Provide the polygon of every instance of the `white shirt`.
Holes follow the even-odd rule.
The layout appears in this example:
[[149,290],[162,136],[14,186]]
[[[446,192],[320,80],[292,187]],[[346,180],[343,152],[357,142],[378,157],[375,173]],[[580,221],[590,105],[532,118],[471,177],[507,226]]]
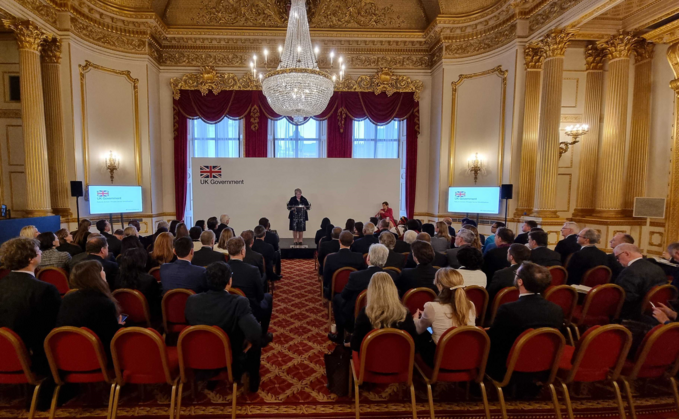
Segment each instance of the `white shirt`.
[[457,320],[452,317],[452,307],[448,304],[443,304],[434,301],[425,303],[421,318],[414,321],[418,334],[423,333],[428,327],[432,326],[432,338],[437,344],[441,335],[451,327],[465,326],[475,326],[476,316],[476,309],[472,302],[465,325],[457,324]]
[[519,298],[526,296],[533,295],[535,295],[535,293],[526,292],[528,293],[521,294],[520,293]]
[[35,277],[35,273],[31,271],[21,270],[14,270],[10,272],[22,273],[29,274]]
[[593,244],[587,244],[589,245],[585,245],[581,247],[581,250],[587,247],[595,247],[595,245]]
[[487,277],[485,273],[481,270],[470,270],[462,269],[465,267],[461,267],[457,271],[463,276],[464,280],[464,285],[467,286],[476,285],[485,288],[487,283]]
[[629,261],[627,267],[631,266],[633,263],[639,260],[643,259],[643,257],[640,257]]

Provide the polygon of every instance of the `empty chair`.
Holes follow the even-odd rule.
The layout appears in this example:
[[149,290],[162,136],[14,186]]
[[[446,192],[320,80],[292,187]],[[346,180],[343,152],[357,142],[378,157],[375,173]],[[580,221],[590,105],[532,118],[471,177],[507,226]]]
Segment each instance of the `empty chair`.
[[574,288],[568,285],[560,285],[558,286],[552,286],[547,289],[544,296],[547,301],[550,301],[560,306],[563,312],[564,324],[566,328],[571,345],[575,345],[570,328],[572,320],[577,304],[578,297],[577,292]]
[[603,266],[597,266],[588,270],[583,276],[581,284],[590,287],[609,283],[612,276],[612,272],[610,268]]
[[490,346],[490,339],[484,330],[476,327],[463,326],[448,329],[440,338],[436,348],[435,361],[433,368],[428,365],[418,353],[415,357],[415,365],[427,384],[428,396],[431,418],[435,419],[432,390],[431,386],[438,382],[469,382],[473,381],[480,386],[486,415],[486,419],[490,419],[490,413],[485,386],[483,382]]
[[413,314],[418,310],[423,311],[425,303],[429,302],[434,301],[437,297],[436,293],[430,288],[421,287],[408,290],[404,295],[402,300],[405,307]]
[[517,301],[519,297],[519,292],[518,288],[514,287],[507,287],[500,290],[496,295],[492,303],[489,322],[488,323],[489,325],[493,323],[499,307],[504,304]]
[[231,365],[233,361],[229,337],[220,327],[200,325],[190,327],[183,330],[179,337],[177,347],[181,381],[178,388],[177,411],[177,418],[180,418],[183,385],[191,379],[190,373],[194,370],[212,370],[223,369],[221,373],[209,379],[211,380],[226,381],[232,383],[233,387],[232,394],[232,410],[231,415],[232,419],[236,419],[237,383],[233,378]]
[[149,270],[149,274],[153,276],[159,283],[161,282],[160,273],[160,267],[154,267]]
[[195,291],[184,289],[174,289],[167,292],[163,297],[161,305],[162,309],[163,326],[166,334],[173,333],[180,333],[188,324],[185,318],[185,308],[188,297],[195,294]]
[[567,284],[568,275],[568,271],[564,267],[560,266],[552,266],[548,268],[550,273],[552,277],[551,286],[557,286]]
[[367,306],[367,290],[363,290],[358,296],[356,300],[354,314],[354,315],[355,320],[358,316],[361,310]]
[[677,295],[677,288],[669,284],[659,285],[651,288],[645,296],[641,306],[641,314],[652,315],[653,304],[657,306],[661,303],[667,306],[669,301],[676,299]]
[[37,377],[31,369],[31,362],[30,355],[19,335],[7,328],[0,328],[0,358],[0,384],[7,385],[24,385],[29,384],[35,386],[31,401],[28,415],[29,419],[33,419],[35,413],[37,398],[43,379]]
[[115,291],[111,294],[115,297],[119,304],[122,312],[128,315],[126,322],[129,325],[142,325],[145,327],[151,327],[150,311],[146,298],[140,291],[131,289],[122,288]]
[[349,281],[349,277],[352,272],[356,271],[356,269],[351,267],[344,267],[339,269],[333,273],[331,286],[330,293],[330,297],[328,301],[328,308],[329,322],[333,321],[332,320],[332,301],[335,294],[341,293],[344,288]]
[[56,287],[60,295],[64,295],[70,290],[69,286],[68,275],[64,269],[55,267],[44,267],[39,270],[37,274],[37,279],[50,283]]
[[179,379],[177,348],[166,347],[160,334],[155,330],[136,327],[130,327],[118,330],[111,343],[111,350],[116,378],[116,384],[115,397],[112,404],[111,417],[116,417],[121,388],[126,384],[168,384],[172,386],[170,400],[169,415],[170,419],[174,418],[176,389]]
[[360,418],[359,397],[359,386],[365,382],[378,383],[405,383],[410,389],[413,417],[417,419],[415,395],[412,378],[415,350],[415,345],[413,339],[406,331],[390,328],[371,331],[362,341],[360,353],[352,352],[350,383],[350,397],[351,395],[351,381],[354,380],[355,400],[355,409],[356,419]]
[[608,324],[619,318],[625,298],[625,292],[621,287],[615,284],[604,284],[593,287],[586,295],[584,305],[576,307],[573,317],[573,324],[577,326],[576,331],[579,340],[579,327],[588,327],[596,325],[603,325]]
[[473,285],[464,287],[464,289],[468,299],[474,304],[477,318],[476,319],[476,326],[482,326],[485,322],[485,316],[488,304],[489,296],[487,290],[483,287]]

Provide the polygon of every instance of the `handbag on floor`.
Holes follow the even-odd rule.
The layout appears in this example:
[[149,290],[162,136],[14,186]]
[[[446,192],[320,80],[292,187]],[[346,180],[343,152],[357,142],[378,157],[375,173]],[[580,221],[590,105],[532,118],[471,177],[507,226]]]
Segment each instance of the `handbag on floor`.
[[330,391],[340,397],[348,396],[350,366],[351,356],[352,352],[350,348],[346,348],[342,345],[337,345],[332,353],[326,354],[324,356],[327,380],[327,386]]

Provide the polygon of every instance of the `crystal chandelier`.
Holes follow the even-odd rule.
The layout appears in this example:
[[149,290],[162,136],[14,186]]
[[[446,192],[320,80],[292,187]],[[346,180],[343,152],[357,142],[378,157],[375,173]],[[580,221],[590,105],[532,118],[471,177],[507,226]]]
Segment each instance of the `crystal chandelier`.
[[[305,5],[305,0],[292,0],[285,43],[284,47],[278,47],[280,62],[277,69],[263,76],[262,85],[263,93],[271,106],[278,114],[292,117],[294,122],[301,123],[306,118],[320,114],[326,107],[333,93],[335,77],[323,71],[319,70],[316,59],[318,52],[318,46],[314,51],[312,47]],[[264,50],[265,63],[268,63],[268,51]],[[254,74],[257,61],[251,64]],[[331,52],[331,63],[333,54]]]

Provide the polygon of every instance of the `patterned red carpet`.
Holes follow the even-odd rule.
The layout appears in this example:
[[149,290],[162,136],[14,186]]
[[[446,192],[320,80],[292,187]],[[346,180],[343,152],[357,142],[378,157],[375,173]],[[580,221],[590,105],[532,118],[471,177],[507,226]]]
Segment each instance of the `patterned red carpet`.
[[[283,279],[277,284],[274,299],[274,313],[271,328],[276,340],[263,352],[261,385],[258,394],[250,394],[239,385],[237,417],[262,418],[354,418],[353,401],[348,398],[338,398],[327,390],[323,355],[331,351],[333,346],[327,339],[327,305],[322,305],[319,286],[312,260],[283,260]],[[361,416],[375,418],[403,418],[412,417],[408,390],[395,385],[381,386],[367,384],[363,386],[360,396]],[[118,418],[151,418],[168,417],[170,386],[123,387]],[[197,387],[194,403],[189,385],[185,386],[181,416],[205,418],[231,417],[231,386],[222,383],[213,391],[208,391],[202,384]],[[483,417],[482,402],[472,396],[467,402],[464,389],[441,384],[434,388],[435,410],[439,418]],[[618,417],[612,391],[602,386],[592,385],[582,389],[583,397],[573,397],[577,417]],[[79,397],[57,410],[57,417],[82,418],[106,417],[107,387],[93,386]],[[647,387],[651,397],[637,397],[637,414],[645,419],[677,417],[674,403],[666,383],[652,383]],[[508,402],[511,417],[550,418],[555,417],[549,397],[535,402]],[[23,409],[23,394],[15,388],[0,387],[0,418],[27,417],[27,411]],[[426,388],[420,377],[415,372],[418,416],[422,418],[429,417]],[[493,416],[499,417],[499,405],[492,389],[489,394]],[[46,412],[39,412],[38,417],[47,417]],[[596,398],[587,395],[596,394]]]

